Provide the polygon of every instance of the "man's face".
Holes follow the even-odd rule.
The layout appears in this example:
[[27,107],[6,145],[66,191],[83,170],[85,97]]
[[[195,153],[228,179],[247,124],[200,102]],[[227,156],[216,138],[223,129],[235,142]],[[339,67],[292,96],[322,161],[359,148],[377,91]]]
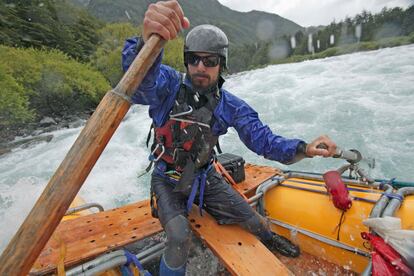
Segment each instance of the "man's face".
[[[209,53],[204,53],[198,52],[196,53],[188,53],[192,56],[187,60],[188,64],[188,72],[191,81],[194,88],[202,90],[207,90],[217,84],[219,73],[220,64],[220,60],[219,56]],[[215,64],[215,66],[211,66]]]

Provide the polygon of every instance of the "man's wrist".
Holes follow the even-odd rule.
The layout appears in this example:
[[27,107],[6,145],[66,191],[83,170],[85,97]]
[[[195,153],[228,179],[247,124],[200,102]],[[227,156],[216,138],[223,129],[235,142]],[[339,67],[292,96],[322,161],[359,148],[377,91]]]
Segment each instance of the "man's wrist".
[[307,143],[302,141],[302,142],[299,143],[297,147],[296,152],[298,154],[302,154],[307,157],[310,158],[312,158],[312,156],[308,155],[307,152],[307,148],[308,144]]

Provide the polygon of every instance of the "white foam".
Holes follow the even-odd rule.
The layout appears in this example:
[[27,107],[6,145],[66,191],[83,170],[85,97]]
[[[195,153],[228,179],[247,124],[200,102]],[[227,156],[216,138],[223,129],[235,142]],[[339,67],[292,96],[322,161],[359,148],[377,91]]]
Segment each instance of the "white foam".
[[[375,178],[396,177],[401,180],[413,180],[414,164],[414,86],[414,45],[291,64],[272,66],[231,76],[225,84],[227,89],[245,100],[259,112],[261,119],[277,133],[287,137],[297,137],[309,141],[321,134],[329,134],[343,149],[356,148],[366,155],[376,158],[377,168],[371,172]],[[136,176],[146,168],[148,152],[145,143],[150,124],[147,107],[137,106],[132,108],[113,137],[80,191],[82,197],[87,201],[100,203],[109,208],[149,197],[149,174],[137,180]],[[50,143],[44,143],[25,149],[18,149],[0,158],[0,237],[1,235],[0,251],[2,251],[29,211],[80,132],[81,128],[53,132],[54,138]],[[220,138],[221,145],[224,151],[241,154],[250,162],[286,167],[264,159],[250,152],[240,141],[236,132],[230,128],[228,135]],[[291,166],[288,168],[320,172],[341,166],[342,161],[313,158]]]

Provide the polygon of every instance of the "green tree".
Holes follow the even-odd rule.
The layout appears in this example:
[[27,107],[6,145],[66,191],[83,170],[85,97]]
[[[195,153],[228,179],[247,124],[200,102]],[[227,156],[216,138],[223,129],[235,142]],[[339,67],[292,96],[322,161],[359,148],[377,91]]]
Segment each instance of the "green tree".
[[405,11],[404,18],[402,24],[402,30],[404,35],[408,35],[414,32],[414,4]]
[[97,40],[97,36],[96,32],[102,24],[83,10],[68,4],[63,0],[42,0],[24,1],[4,1],[0,2],[0,44],[15,47],[29,47],[40,48],[45,47],[58,49],[77,59],[86,61],[96,48]]

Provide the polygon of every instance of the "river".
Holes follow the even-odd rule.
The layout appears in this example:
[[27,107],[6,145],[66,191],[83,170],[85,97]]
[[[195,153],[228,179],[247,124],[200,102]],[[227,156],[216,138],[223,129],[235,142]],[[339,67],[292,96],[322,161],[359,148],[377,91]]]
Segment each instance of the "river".
[[[375,168],[364,167],[374,178],[390,178],[395,177],[399,180],[414,181],[414,45],[409,45],[292,64],[269,66],[262,69],[240,73],[228,77],[224,87],[246,101],[258,111],[261,119],[277,133],[286,137],[297,137],[309,141],[322,134],[328,134],[342,149],[359,149],[363,155],[376,160]],[[81,189],[80,194],[87,202],[98,202],[108,208],[147,198],[149,193],[149,175],[137,178],[148,164],[145,142],[150,124],[146,107],[134,106],[129,112]],[[18,148],[0,158],[0,252],[3,250],[31,208],[80,132],[81,128],[57,130],[52,141],[25,148]],[[250,152],[240,141],[235,131],[231,129],[220,141],[223,151],[243,155],[247,162],[271,165],[287,169],[322,172],[342,165],[344,161],[320,158],[307,159],[288,167],[265,159]]]

